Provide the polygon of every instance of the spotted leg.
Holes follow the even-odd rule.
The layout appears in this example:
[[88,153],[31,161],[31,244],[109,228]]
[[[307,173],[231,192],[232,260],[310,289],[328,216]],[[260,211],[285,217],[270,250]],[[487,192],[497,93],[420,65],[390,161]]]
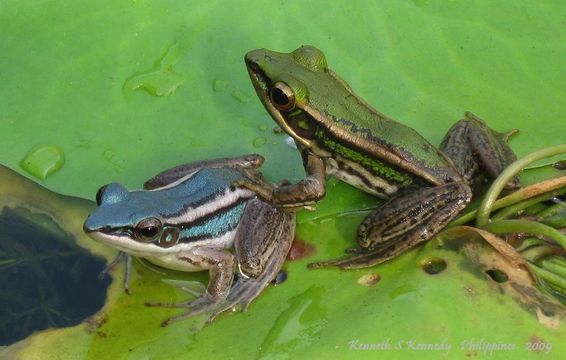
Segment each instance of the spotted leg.
[[248,204],[238,230],[235,246],[237,257],[239,261],[239,275],[228,296],[226,301],[210,315],[208,322],[212,321],[220,313],[240,306],[242,310],[246,310],[248,306],[276,276],[280,270],[290,249],[294,237],[295,221],[295,213],[291,211],[286,211],[271,206],[257,199],[252,199]]
[[471,190],[466,183],[451,183],[440,186],[409,191],[390,200],[370,213],[358,228],[358,243],[360,247],[353,256],[310,264],[309,268],[318,268],[330,266],[337,266],[343,269],[352,269],[368,267],[387,261],[399,255],[408,249],[431,238],[452,220],[469,202],[471,198]]
[[[464,181],[444,184],[440,186],[409,190],[393,198],[372,212],[363,222],[358,229],[358,248],[353,256],[341,259],[320,262],[309,265],[313,268],[336,266],[346,269],[361,268],[378,264],[393,258],[410,248],[431,238],[446,226],[471,200],[473,189],[476,190],[482,182],[484,174],[492,178],[497,176],[516,158],[506,142],[514,132],[503,134],[493,131],[478,117],[470,113],[466,113],[466,118],[458,122],[449,130],[440,147],[444,154],[451,158]],[[518,179],[514,178],[506,185],[510,190],[519,186]]]
[[[483,120],[468,111],[463,119],[457,122],[449,129],[440,146],[441,151],[452,160],[458,171],[476,192],[480,189],[485,176],[494,179],[510,164],[517,159],[507,143],[508,139],[518,131],[514,130],[504,133],[499,133],[489,128]],[[506,184],[506,189],[514,189],[520,187],[519,180],[515,177]]]

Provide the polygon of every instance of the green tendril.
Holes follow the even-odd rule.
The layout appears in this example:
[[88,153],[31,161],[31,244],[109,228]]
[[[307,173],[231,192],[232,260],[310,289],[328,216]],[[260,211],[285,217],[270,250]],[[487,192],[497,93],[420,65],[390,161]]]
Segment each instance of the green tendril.
[[547,237],[552,239],[558,243],[563,249],[566,249],[566,235],[559,231],[551,227],[538,222],[525,220],[501,220],[501,221],[490,223],[481,228],[496,234],[509,233],[525,233]]
[[497,213],[492,217],[492,221],[503,220],[510,217],[527,208],[540,202],[545,201],[566,193],[566,188],[551,191],[531,198],[506,207]]
[[559,291],[563,296],[566,291],[566,279],[548,270],[544,269],[540,267],[535,264],[531,263],[530,266],[532,272],[541,280],[551,285],[560,289]]
[[476,225],[479,227],[484,227],[489,221],[489,216],[498,197],[505,186],[509,181],[528,165],[533,162],[544,158],[554,156],[559,154],[566,153],[566,145],[559,145],[540,150],[530,154],[514,162],[507,167],[493,183],[484,198],[477,212]]
[[[529,199],[529,195],[533,196],[530,190],[524,191],[530,187],[528,187],[519,190],[494,202],[491,211],[493,211],[517,204],[521,202]],[[545,186],[538,186],[545,183],[553,183],[554,187],[544,191],[539,190],[542,201],[547,198],[549,199],[555,196],[566,194],[566,177],[562,177],[540,183],[536,185],[545,190]],[[478,213],[478,209],[473,211],[469,212],[450,223],[449,228],[465,224],[475,219]],[[556,189],[557,185],[562,187]]]
[[523,240],[520,245],[516,247],[516,250],[521,253],[529,249],[529,248],[536,247],[544,245],[547,245],[547,242],[535,237],[530,237]]
[[566,278],[566,267],[565,267],[554,262],[549,259],[545,259],[540,262],[540,265],[542,268],[552,272],[564,278]]
[[545,259],[546,261],[551,262],[559,266],[565,267],[566,269],[566,259],[562,257],[552,257],[548,259]]
[[[532,247],[528,249],[521,252],[522,257],[530,262],[538,262],[539,260],[549,256],[559,254],[561,253],[561,249],[556,247],[546,244],[544,245]],[[545,265],[541,267],[546,268]],[[559,265],[554,264],[557,266]]]

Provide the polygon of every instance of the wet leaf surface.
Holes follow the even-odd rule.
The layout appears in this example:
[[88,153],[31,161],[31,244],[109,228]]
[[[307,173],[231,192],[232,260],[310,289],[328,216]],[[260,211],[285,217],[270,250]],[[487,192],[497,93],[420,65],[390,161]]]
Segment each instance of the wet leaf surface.
[[[248,50],[263,47],[288,52],[303,44],[314,44],[325,52],[330,67],[348,81],[356,91],[379,110],[415,128],[436,145],[446,130],[468,110],[475,112],[499,132],[519,128],[520,132],[510,143],[519,156],[564,140],[562,125],[564,78],[563,19],[566,9],[562,2],[427,1],[347,2],[331,5],[324,1],[263,2],[251,7],[247,1],[169,2],[133,1],[55,1],[7,0],[0,9],[0,70],[0,141],[3,146],[0,162],[20,172],[19,162],[37,143],[56,144],[65,152],[65,165],[40,183],[52,191],[92,199],[100,186],[116,180],[133,189],[161,170],[193,160],[259,152],[267,158],[263,171],[270,180],[298,180],[304,176],[297,151],[285,144],[285,137],[266,130],[275,126],[256,98],[241,59]],[[39,333],[8,351],[22,358],[61,357],[72,353],[78,358],[178,358],[215,356],[221,358],[369,358],[382,357],[436,359],[447,350],[416,351],[408,347],[411,342],[452,345],[448,355],[486,356],[480,342],[515,345],[513,349],[491,352],[492,358],[538,358],[542,354],[527,347],[532,338],[550,345],[552,356],[565,355],[564,326],[543,310],[549,322],[504,289],[487,275],[483,263],[468,261],[465,255],[430,243],[374,270],[382,277],[374,286],[363,286],[356,281],[368,271],[306,270],[306,263],[338,257],[353,244],[357,223],[379,201],[344,184],[330,181],[326,199],[312,212],[299,213],[298,237],[316,248],[316,255],[286,263],[287,281],[262,293],[246,313],[226,314],[204,328],[201,319],[192,319],[164,329],[157,324],[176,313],[172,310],[144,308],[144,301],[182,301],[190,296],[161,280],[206,281],[206,274],[161,273],[135,262],[131,297],[121,290],[121,269],[116,269],[104,312],[93,331],[86,325]],[[58,222],[79,232],[88,208],[57,206],[59,212],[76,214]],[[419,265],[431,256],[441,258],[448,264],[445,270],[431,277]],[[555,175],[558,170],[544,167],[526,171],[521,178],[526,183]],[[111,250],[89,243],[110,261],[114,254]],[[388,343],[390,349],[364,350],[364,345]],[[52,193],[44,204],[59,201]],[[78,238],[86,246],[88,239]]]

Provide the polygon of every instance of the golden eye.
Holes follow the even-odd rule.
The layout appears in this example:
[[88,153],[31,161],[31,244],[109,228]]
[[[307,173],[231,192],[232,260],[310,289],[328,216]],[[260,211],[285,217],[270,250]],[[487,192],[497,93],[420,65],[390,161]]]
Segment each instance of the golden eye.
[[271,101],[278,110],[289,111],[293,109],[295,105],[295,96],[292,88],[283,82],[279,81],[274,83],[269,93],[270,99]]
[[161,231],[162,225],[159,219],[155,218],[148,218],[139,222],[136,226],[135,231],[135,235],[138,240],[142,242],[147,242],[145,243],[153,242],[157,237]]

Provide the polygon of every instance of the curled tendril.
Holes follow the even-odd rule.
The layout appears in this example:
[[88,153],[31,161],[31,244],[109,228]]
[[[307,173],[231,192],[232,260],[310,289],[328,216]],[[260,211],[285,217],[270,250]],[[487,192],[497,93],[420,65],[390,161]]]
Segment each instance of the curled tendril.
[[[498,200],[499,196],[505,185],[515,176],[527,166],[533,162],[544,158],[566,153],[566,145],[559,145],[540,150],[530,154],[510,164],[492,184],[477,211],[470,212],[462,216],[451,223],[448,230],[443,231],[446,235],[472,228],[460,226],[476,219],[476,230],[499,235],[514,233],[524,233],[536,236],[525,240],[516,248],[509,246],[503,246],[500,241],[490,241],[486,233],[482,235],[495,249],[514,263],[527,264],[529,271],[538,281],[541,286],[552,294],[558,296],[563,302],[566,298],[566,240],[566,234],[558,229],[543,223],[545,216],[539,216],[538,221],[519,219],[508,219],[516,216],[524,210],[534,205],[543,206],[541,202],[566,194],[566,176],[555,178],[530,185]],[[548,208],[540,213],[546,213],[557,216],[558,210]],[[490,220],[491,212],[500,209]],[[561,225],[565,222],[554,222]]]

